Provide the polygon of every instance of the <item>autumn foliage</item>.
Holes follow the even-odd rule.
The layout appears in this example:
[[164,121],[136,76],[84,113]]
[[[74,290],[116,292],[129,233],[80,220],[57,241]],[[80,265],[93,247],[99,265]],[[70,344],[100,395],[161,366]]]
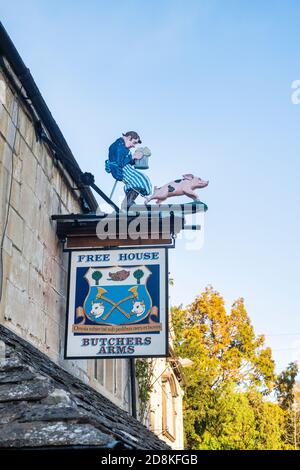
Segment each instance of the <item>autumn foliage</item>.
[[271,392],[275,390],[276,384],[275,365],[270,348],[265,346],[264,336],[256,336],[242,298],[236,300],[227,314],[222,296],[211,287],[207,287],[204,292],[195,299],[193,303],[184,309],[180,307],[172,307],[172,323],[176,339],[175,349],[178,356],[193,360],[193,365],[185,369],[186,383],[184,399],[184,421],[186,448],[193,449],[282,449],[289,448],[284,438],[285,410],[277,403],[268,399]]

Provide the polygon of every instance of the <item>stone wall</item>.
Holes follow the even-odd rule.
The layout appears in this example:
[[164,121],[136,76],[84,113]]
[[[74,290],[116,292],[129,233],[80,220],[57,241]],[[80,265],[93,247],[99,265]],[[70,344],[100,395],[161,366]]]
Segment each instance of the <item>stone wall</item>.
[[[53,157],[47,146],[36,141],[33,124],[25,108],[14,94],[6,77],[0,70],[0,238],[2,258],[2,293],[0,307],[0,322],[31,343],[53,360],[87,383],[101,390],[94,378],[94,360],[65,361],[63,357],[65,326],[67,283],[67,254],[63,253],[61,244],[56,235],[56,223],[50,219],[52,214],[81,212],[76,193],[72,189],[75,185],[61,165]],[[121,406],[125,406],[122,400],[112,396],[111,398]],[[124,360],[124,375],[128,369]]]

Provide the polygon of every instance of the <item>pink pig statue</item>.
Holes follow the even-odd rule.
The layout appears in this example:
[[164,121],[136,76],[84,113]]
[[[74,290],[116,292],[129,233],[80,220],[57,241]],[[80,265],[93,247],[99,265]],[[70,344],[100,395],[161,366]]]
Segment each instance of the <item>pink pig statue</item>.
[[153,194],[145,198],[145,204],[148,204],[152,199],[156,199],[156,203],[159,204],[164,201],[169,197],[185,195],[191,198],[195,201],[198,200],[198,195],[194,190],[197,188],[203,188],[207,186],[209,182],[202,179],[191,174],[185,174],[182,179],[178,179],[171,182],[160,187],[154,186],[154,190]]

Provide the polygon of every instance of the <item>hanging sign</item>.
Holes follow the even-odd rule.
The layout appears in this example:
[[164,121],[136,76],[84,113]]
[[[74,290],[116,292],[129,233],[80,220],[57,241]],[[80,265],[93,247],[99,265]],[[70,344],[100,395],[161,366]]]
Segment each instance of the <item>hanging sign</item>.
[[147,248],[143,249],[129,248],[125,249],[72,251],[69,255],[69,278],[65,354],[66,359],[82,358],[141,357],[158,357],[167,355],[168,335],[167,315],[168,309],[168,291],[167,248]]

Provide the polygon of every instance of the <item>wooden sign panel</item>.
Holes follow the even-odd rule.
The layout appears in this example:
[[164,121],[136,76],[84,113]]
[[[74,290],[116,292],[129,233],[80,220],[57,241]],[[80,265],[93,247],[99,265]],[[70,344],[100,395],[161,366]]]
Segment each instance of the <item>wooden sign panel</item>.
[[73,251],[69,253],[69,271],[67,316],[65,354],[66,359],[82,358],[151,357],[168,356],[168,277],[167,248],[131,248],[104,250],[87,250]]

